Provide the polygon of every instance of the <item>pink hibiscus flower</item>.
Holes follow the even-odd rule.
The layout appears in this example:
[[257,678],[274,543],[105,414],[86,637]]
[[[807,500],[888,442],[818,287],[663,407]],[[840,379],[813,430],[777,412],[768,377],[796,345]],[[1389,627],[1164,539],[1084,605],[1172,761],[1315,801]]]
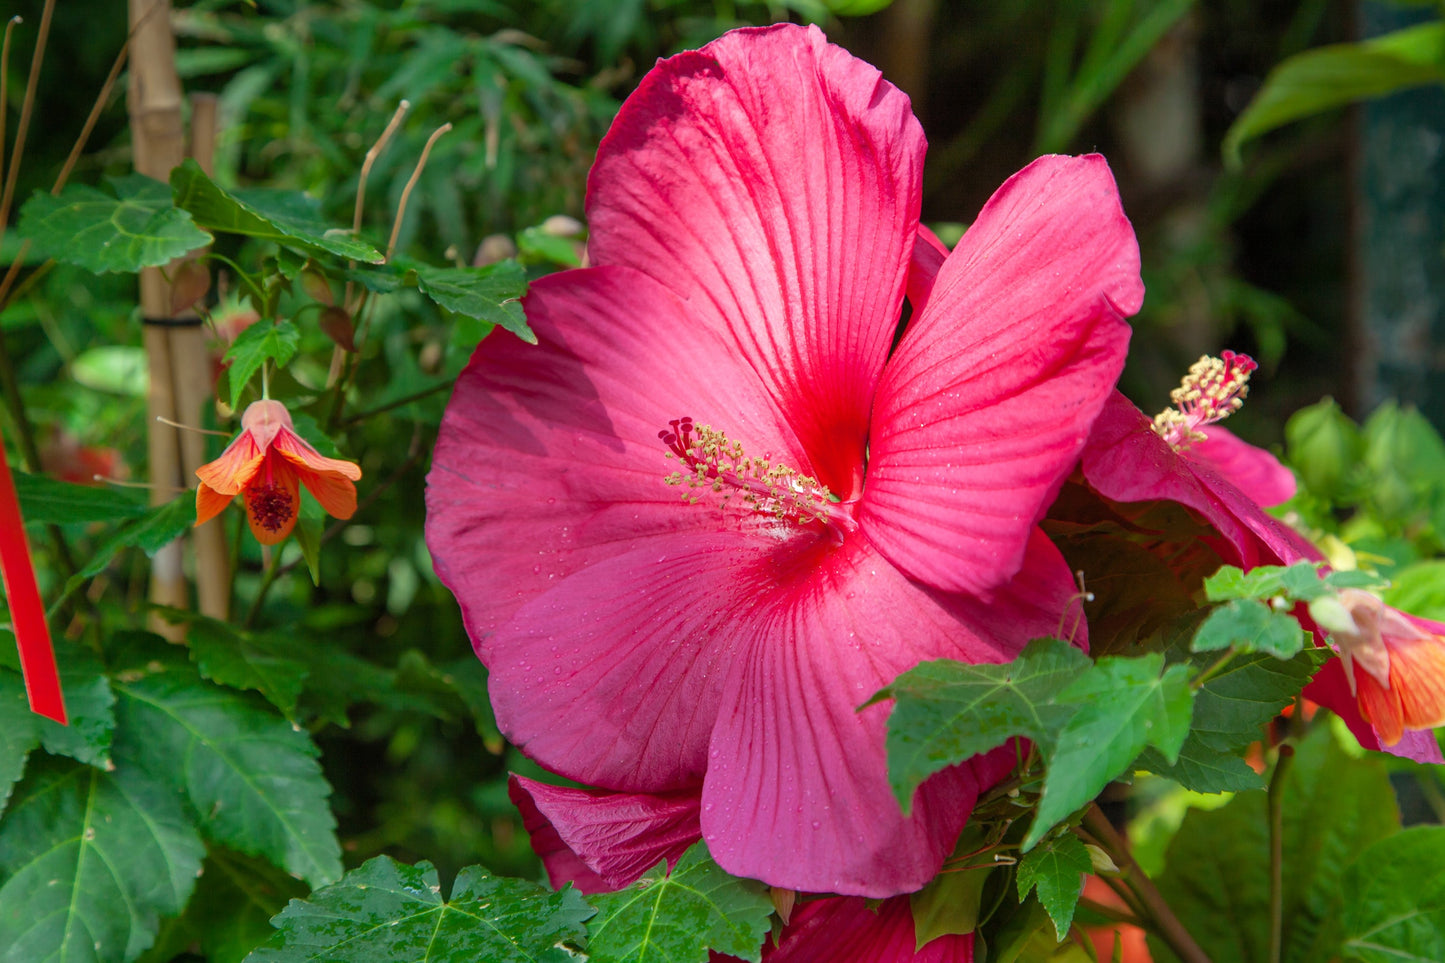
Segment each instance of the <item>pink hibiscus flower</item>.
[[[1081,460],[1084,478],[1097,493],[1118,502],[1167,500],[1186,505],[1221,535],[1211,545],[1227,562],[1248,570],[1257,565],[1289,565],[1302,560],[1323,561],[1323,556],[1308,540],[1283,523],[1264,513],[1256,499],[1224,477],[1211,459],[1188,456],[1172,448],[1143,413],[1117,392],[1098,419]],[[1409,645],[1407,656],[1395,661],[1396,675],[1370,676],[1360,691],[1348,676],[1342,660],[1333,659],[1324,665],[1304,691],[1304,696],[1338,713],[1365,748],[1379,749],[1422,762],[1442,762],[1442,754],[1433,733],[1423,728],[1444,709],[1439,671],[1445,667],[1445,643],[1436,632],[1433,646]],[[1413,688],[1432,711],[1400,712],[1400,692],[1382,694],[1373,715],[1358,691],[1373,695],[1396,679],[1403,691]],[[1241,458],[1267,467],[1274,458],[1257,449]],[[1242,478],[1258,480],[1262,473],[1245,471]],[[1413,729],[1403,731],[1399,719],[1409,718]],[[1324,635],[1316,630],[1317,643],[1325,644]],[[1389,609],[1399,619],[1409,622],[1408,618]],[[1423,652],[1424,660],[1409,658]],[[1281,484],[1271,483],[1277,493]]]
[[[701,838],[699,798],[697,792],[660,795],[613,793],[557,787],[514,776],[508,789],[554,888],[569,882],[587,894],[624,889],[664,858],[673,866],[686,849]],[[800,963],[823,960],[833,963],[972,963],[973,935],[950,935],[937,938],[918,950],[911,907],[908,897],[893,897],[871,906],[860,897],[829,897],[803,901],[787,915],[777,944],[770,939],[763,944],[762,959],[771,963]],[[1013,766],[1012,749],[988,754],[985,764],[999,779]],[[732,960],[714,953],[713,960]]]
[[981,786],[973,765],[955,767],[925,784],[906,819],[886,785],[883,705],[856,711],[880,687],[924,659],[1006,662],[1032,637],[1057,633],[1076,592],[1065,562],[1035,524],[1070,469],[1123,364],[1130,314],[1142,300],[1137,244],[1102,158],[1044,157],[1010,179],[984,207],[893,350],[918,227],[924,138],[905,96],[813,28],[786,25],[733,32],[704,48],[660,62],[626,103],[603,142],[588,186],[589,266],[535,281],[524,305],[540,345],[488,339],[459,379],[441,430],[428,487],[428,543],[491,676],[491,695],[503,733],[544,766],[582,782],[624,792],[700,791],[700,828],[716,861],[727,871],[795,890],[884,897],[923,886],[951,849]]

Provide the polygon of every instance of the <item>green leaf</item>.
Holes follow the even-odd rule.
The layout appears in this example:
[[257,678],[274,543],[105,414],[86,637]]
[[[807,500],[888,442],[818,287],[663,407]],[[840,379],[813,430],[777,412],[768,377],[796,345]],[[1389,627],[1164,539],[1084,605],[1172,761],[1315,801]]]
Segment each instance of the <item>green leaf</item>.
[[176,206],[190,212],[197,221],[214,231],[246,235],[301,248],[309,252],[324,252],[349,260],[375,264],[383,262],[384,256],[369,244],[351,236],[349,230],[331,226],[319,216],[320,203],[302,193],[270,190],[226,191],[213,182],[193,160],[188,159],[171,172],[170,181]]
[[1057,702],[1078,704],[1078,709],[1061,731],[1052,751],[1045,750],[1047,771],[1040,803],[1022,848],[1031,849],[1055,824],[1096,796],[1109,781],[1122,774],[1148,744],[1156,747],[1171,764],[1176,759],[1189,730],[1193,694],[1189,687],[1190,667],[1178,663],[1165,669],[1162,653],[1153,653],[1137,658],[1105,657],[1058,694]]
[[1402,611],[1439,621],[1445,619],[1445,560],[1437,559],[1411,565],[1393,575],[1393,584],[1382,592],[1381,596],[1386,603]]
[[520,300],[526,292],[527,283],[524,271],[515,261],[508,260],[478,268],[439,268],[418,264],[409,265],[416,274],[419,290],[447,310],[502,327],[528,343],[536,344],[536,337],[527,324]]
[[1210,613],[1195,635],[1191,648],[1196,652],[1223,650],[1232,647],[1241,652],[1265,652],[1282,659],[1289,659],[1301,651],[1305,642],[1305,631],[1290,614],[1277,611],[1267,603],[1249,599],[1238,599],[1223,604]]
[[[14,785],[23,773],[28,755],[41,744],[38,723],[39,717],[30,710],[22,678],[16,673],[0,670],[0,816],[3,814]],[[10,640],[4,639],[0,644],[6,644]]]
[[[56,660],[65,700],[69,722],[66,726],[39,716],[32,716],[31,721],[39,733],[42,746],[52,754],[68,756],[81,762],[107,769],[111,768],[110,749],[115,721],[112,708],[115,700],[108,678],[90,650],[58,637],[54,642]],[[13,674],[0,668],[0,675],[11,675],[7,688],[20,680],[18,657],[8,632],[0,641],[0,662],[14,669]]]
[[[1393,793],[1383,767],[1373,759],[1349,757],[1335,742],[1327,726],[1318,726],[1299,746],[1282,784],[1284,900],[1283,960],[1287,963],[1310,963],[1331,958],[1337,951],[1321,931],[1326,920],[1339,914],[1341,873],[1360,851],[1399,826]],[[1265,793],[1251,792],[1238,794],[1227,806],[1211,811],[1190,809],[1166,852],[1166,868],[1156,881],[1165,900],[1212,960],[1264,961],[1268,959],[1269,854]],[[1169,959],[1161,945],[1151,940],[1156,959]]]
[[97,273],[117,272],[134,273],[145,267],[162,265],[214,240],[192,222],[190,214],[172,205],[170,192],[162,183],[134,173],[111,181],[115,196],[85,185],[70,185],[57,196],[37,191],[23,206],[17,228],[44,256]]
[[303,899],[310,890],[303,883],[264,860],[243,855],[222,847],[210,847],[194,892],[181,916],[163,922],[160,939],[140,963],[166,963],[185,952],[192,944],[198,944],[207,963],[241,963],[251,951],[275,934],[271,919],[284,909],[290,899]]
[[245,853],[262,856],[317,886],[340,877],[341,866],[334,819],[327,802],[330,790],[316,761],[318,751],[308,734],[243,695],[205,682],[185,663],[157,663],[118,678],[116,760],[141,767],[186,796],[205,837]]
[[1042,744],[1051,744],[1055,734],[1075,709],[1054,705],[1051,701],[1060,690],[1090,667],[1088,656],[1057,638],[1032,641],[1013,663],[1001,665],[969,665],[949,660],[926,662],[902,674],[869,702],[891,697],[897,700],[886,725],[890,784],[905,813],[909,812],[915,790],[926,778],[948,766],[1002,745],[1012,736],[1026,736]]
[[1025,900],[1030,890],[1036,890],[1039,899],[1053,922],[1058,942],[1068,934],[1084,883],[1084,874],[1092,871],[1092,860],[1083,843],[1074,835],[1066,833],[1045,841],[1023,856],[1018,865],[1017,876],[1018,895],[1021,902]]
[[1235,599],[1262,599],[1281,594],[1282,588],[1280,577],[1284,567],[1278,566],[1256,566],[1247,573],[1238,567],[1225,565],[1204,580],[1204,585],[1207,601],[1217,602]]
[[194,885],[204,851],[198,836],[173,795],[137,771],[122,767],[112,773],[52,758],[38,758],[33,763],[0,827],[0,872],[6,879],[0,890],[0,941],[7,963],[119,963],[133,958],[153,942],[160,915],[181,912]]
[[681,856],[670,875],[663,860],[627,889],[590,898],[599,911],[589,924],[588,950],[592,963],[705,963],[711,950],[757,963],[760,958],[762,941],[768,930],[773,904],[763,883],[731,877],[714,864],[703,842],[696,843]]
[[27,523],[109,522],[136,517],[145,513],[147,507],[144,501],[123,490],[75,484],[15,470],[13,475],[22,513]]
[[1263,599],[1279,596],[1308,601],[1327,593],[1315,564],[1304,560],[1287,567],[1277,566],[1257,566],[1246,573],[1234,566],[1223,566],[1205,580],[1206,598],[1215,602],[1237,599]]
[[1329,45],[1309,50],[1284,60],[1270,72],[1259,92],[1226,133],[1222,150],[1228,162],[1238,165],[1243,144],[1289,122],[1363,99],[1377,97],[1410,87],[1445,81],[1445,23],[1437,21],[1393,32],[1358,43]]
[[1319,666],[1331,656],[1330,649],[1309,648],[1288,661],[1260,652],[1235,657],[1196,691],[1190,732],[1175,763],[1171,764],[1153,750],[1146,750],[1137,765],[1159,775],[1173,779],[1186,788],[1201,793],[1236,792],[1264,787],[1261,778],[1239,758],[1239,752],[1262,737],[1262,728],[1293,700]]
[[194,526],[196,503],[194,494],[186,493],[167,503],[150,510],[141,517],[125,524],[102,542],[76,575],[66,582],[66,591],[72,591],[86,580],[104,571],[119,552],[128,547],[139,547],[149,556],[153,556],[162,548]]
[[149,388],[149,363],[143,348],[138,345],[106,345],[102,344],[82,351],[70,364],[70,373],[76,383],[92,390],[135,398],[146,398]]
[[235,630],[224,622],[198,618],[190,623],[187,633],[191,656],[202,676],[221,685],[257,691],[290,718],[294,719],[296,706],[308,672],[304,663],[276,655],[253,644],[249,636]]
[[[998,867],[985,857],[976,861],[989,864],[962,869],[954,868],[940,873],[921,890],[910,895],[910,908],[914,924],[916,951],[933,940],[946,935],[964,935],[974,932],[980,921],[984,888]],[[965,826],[954,849],[954,857],[971,855],[988,847],[988,828],[978,820],[970,820]]]
[[1420,826],[1406,829],[1367,848],[1345,872],[1342,880],[1341,925],[1345,939],[1342,949],[1346,959],[1374,963],[1433,963],[1445,958],[1445,826]]
[[241,395],[247,383],[265,361],[272,360],[280,367],[286,365],[296,353],[300,342],[300,332],[290,321],[273,324],[261,322],[250,325],[239,334],[226,353],[225,360],[230,361],[229,376],[232,408],[238,408]]
[[1243,748],[1261,737],[1261,728],[1292,702],[1314,673],[1332,654],[1328,648],[1311,648],[1286,661],[1264,653],[1252,653],[1234,658],[1201,686],[1195,697],[1191,731],[1205,747],[1227,752]]
[[517,234],[517,242],[519,253],[530,263],[539,262],[550,263],[567,267],[577,267],[581,265],[575,239],[550,234],[539,226],[533,226],[524,229]]
[[1148,749],[1140,757],[1135,765],[1157,775],[1172,779],[1186,789],[1201,793],[1239,792],[1264,788],[1263,778],[1238,756],[1213,749],[1205,745],[1191,732],[1181,748],[1178,758],[1172,765],[1156,750]]
[[296,963],[343,959],[350,963],[476,963],[563,963],[577,958],[559,945],[582,940],[584,920],[593,912],[573,888],[554,893],[532,882],[492,876],[479,866],[466,867],[458,874],[450,901],[442,901],[436,870],[426,861],[411,867],[380,855],[303,901],[295,900],[272,922],[280,931],[248,958],[248,963]]

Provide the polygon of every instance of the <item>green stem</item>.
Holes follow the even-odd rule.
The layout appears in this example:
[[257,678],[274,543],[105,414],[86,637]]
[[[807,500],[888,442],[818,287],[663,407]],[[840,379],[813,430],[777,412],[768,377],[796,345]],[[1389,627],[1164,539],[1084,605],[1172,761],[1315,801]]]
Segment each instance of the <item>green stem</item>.
[[1284,744],[1279,747],[1277,760],[1267,793],[1269,845],[1269,885],[1270,901],[1269,906],[1270,924],[1269,963],[1280,963],[1282,956],[1283,900],[1282,874],[1283,866],[1283,835],[1282,828],[1284,779],[1290,767],[1294,753],[1292,745]]
[[231,267],[238,277],[251,291],[257,299],[257,309],[264,310],[267,300],[265,293],[244,269],[231,259],[225,256],[212,251],[204,255],[202,259],[207,259],[219,261]]
[[268,592],[281,573],[281,567],[280,563],[281,553],[278,548],[266,569],[264,573],[262,582],[258,589],[257,594],[248,612],[243,624],[243,628],[250,629],[254,627]]
[[1148,928],[1162,939],[1183,963],[1212,963],[1180,922],[1147,875],[1133,858],[1127,846],[1097,804],[1091,804],[1083,818],[1083,827],[1109,855],[1120,869],[1124,883],[1137,899],[1139,907],[1143,911],[1141,918],[1149,923]]
[[1221,670],[1236,654],[1235,649],[1231,646],[1224,651],[1221,655],[1190,682],[1190,690],[1197,691]]

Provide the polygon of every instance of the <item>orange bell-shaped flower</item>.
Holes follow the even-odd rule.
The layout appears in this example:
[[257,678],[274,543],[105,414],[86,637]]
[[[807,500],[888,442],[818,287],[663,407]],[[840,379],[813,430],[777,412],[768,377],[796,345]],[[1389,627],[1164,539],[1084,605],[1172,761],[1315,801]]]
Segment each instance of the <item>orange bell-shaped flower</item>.
[[358,504],[354,482],[362,477],[360,468],[353,462],[325,457],[295,432],[290,414],[282,403],[268,399],[252,403],[242,415],[242,431],[217,459],[196,470],[201,483],[197,492],[197,526],[219,514],[237,494],[243,495],[251,530],[261,544],[279,544],[294,528],[299,510],[299,487],[303,483],[329,515],[342,519],[351,518]]
[[1408,616],[1386,605],[1378,598],[1357,588],[1340,591],[1340,599],[1352,616],[1358,631],[1332,633],[1345,661],[1346,675],[1356,695],[1361,713],[1374,727],[1384,745],[1396,745],[1406,731],[1432,728],[1445,724],[1445,640],[1438,625]]

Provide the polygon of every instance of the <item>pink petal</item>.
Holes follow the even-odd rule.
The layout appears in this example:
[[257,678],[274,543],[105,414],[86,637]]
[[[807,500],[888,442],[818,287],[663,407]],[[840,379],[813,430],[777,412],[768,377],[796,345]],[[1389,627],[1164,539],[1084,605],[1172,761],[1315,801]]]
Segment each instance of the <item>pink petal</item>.
[[513,775],[509,781],[509,795],[523,814],[524,824],[555,885],[571,879],[585,892],[616,890],[631,884],[664,858],[672,867],[687,848],[702,838],[698,821],[699,797],[696,791],[667,794],[628,794],[554,786]]
[[707,751],[731,663],[744,656],[740,625],[758,600],[774,597],[778,546],[734,532],[654,538],[646,546],[589,566],[518,611],[516,618],[481,645],[482,654],[490,669],[490,690],[499,727],[508,739],[547,768],[572,779],[619,791],[658,792],[687,788],[700,782],[707,764]]
[[514,778],[509,782],[509,796],[520,812],[533,849],[542,861],[553,889],[560,889],[569,882],[582,892],[588,894],[612,891],[612,887],[584,863],[582,859],[563,842],[557,830],[540,811],[527,793],[519,789]]
[[1294,530],[1263,512],[1257,503],[1204,462],[1179,455],[1151,429],[1151,421],[1120,393],[1114,392],[1096,422],[1080,462],[1087,483],[1103,496],[1119,502],[1166,500],[1178,502],[1198,513],[1223,536],[1226,544],[1214,546],[1233,563],[1247,569],[1260,564],[1289,564],[1302,559],[1321,560],[1319,551]]
[[830,963],[973,963],[973,934],[945,936],[934,940],[915,953],[915,929],[909,900],[905,897],[889,899],[874,907],[859,897],[838,897],[810,901],[798,907],[776,948],[769,942],[764,944],[763,960],[767,963],[813,963],[826,960]]
[[948,249],[932,230],[920,223],[911,258],[907,286],[907,297],[911,305],[914,317],[919,316],[924,309],[939,272],[949,253]]
[[946,657],[974,663],[1008,661],[1033,637],[1056,634],[1075,590],[1065,563],[1041,532],[1031,540],[1028,563],[1018,579],[986,601],[927,592],[897,572],[862,540],[854,539],[809,567],[746,617],[755,627],[730,655],[731,671],[712,742],[703,789],[702,830],[716,862],[731,873],[802,891],[882,897],[918,889],[934,876],[951,848],[980,790],[999,774],[997,760],[980,761],[986,772],[967,764],[943,772],[922,786],[911,817],[905,819],[887,784],[884,742],[885,704],[856,711],[875,691],[921,660]]
[[441,428],[428,481],[427,539],[441,577],[461,603],[472,638],[479,644],[525,602],[593,562],[633,550],[659,535],[719,529],[722,519],[715,504],[686,505],[664,478],[678,467],[656,435],[672,419],[690,415],[745,444],[750,454],[773,453],[805,475],[813,472],[755,376],[716,335],[694,321],[687,306],[651,279],[625,268],[598,268],[557,274],[534,281],[525,308],[541,343],[535,347],[510,338],[488,338],[459,378]]
[[1207,465],[1231,482],[1260,506],[1269,507],[1283,503],[1294,496],[1297,483],[1292,472],[1281,464],[1272,453],[1243,441],[1226,429],[1215,425],[1203,429],[1207,437],[1202,441],[1191,444],[1183,453],[1187,458]]
[[730,336],[735,351],[755,368],[796,429],[821,481],[846,500],[860,481],[872,394],[893,336],[917,222],[925,140],[906,96],[882,80],[878,70],[829,43],[817,28],[788,25],[732,32],[702,49],[661,61],[623,106],[602,145],[589,182],[590,263],[628,265],[650,274],[688,300],[697,316]]
[[922,315],[912,322],[887,368],[876,399],[868,478],[859,520],[880,550],[911,576],[944,590],[980,592],[1004,582],[1018,570],[1033,524],[1052,499],[1077,457],[1121,370],[1130,332],[1122,317],[1138,310],[1142,297],[1137,244],[1105,161],[1095,155],[1081,158],[1043,157],[1015,175],[995,193],[942,267]]

